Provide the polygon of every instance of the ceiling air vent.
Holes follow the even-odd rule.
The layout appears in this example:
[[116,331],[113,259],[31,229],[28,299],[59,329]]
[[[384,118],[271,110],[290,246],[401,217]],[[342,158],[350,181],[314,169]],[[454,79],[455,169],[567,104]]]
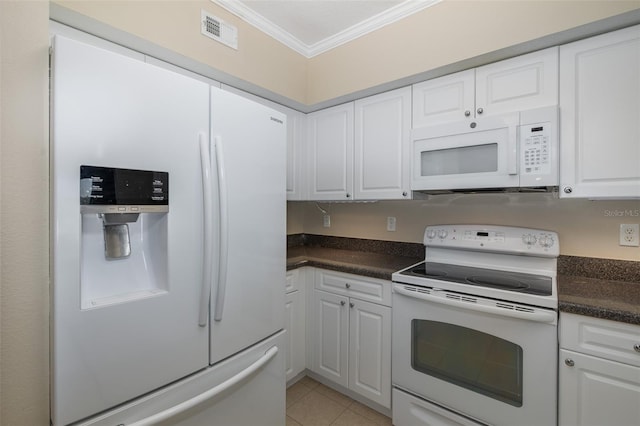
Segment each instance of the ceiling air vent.
[[237,50],[237,28],[206,12],[207,11],[201,10],[201,33],[206,36]]

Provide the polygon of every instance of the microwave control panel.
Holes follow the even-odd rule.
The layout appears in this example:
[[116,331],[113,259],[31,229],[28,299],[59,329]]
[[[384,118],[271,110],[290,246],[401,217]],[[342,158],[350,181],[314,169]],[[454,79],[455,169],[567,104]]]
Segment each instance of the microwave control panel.
[[537,124],[524,125],[520,125],[521,174],[530,175],[545,175],[551,173],[551,146],[550,123],[535,123]]

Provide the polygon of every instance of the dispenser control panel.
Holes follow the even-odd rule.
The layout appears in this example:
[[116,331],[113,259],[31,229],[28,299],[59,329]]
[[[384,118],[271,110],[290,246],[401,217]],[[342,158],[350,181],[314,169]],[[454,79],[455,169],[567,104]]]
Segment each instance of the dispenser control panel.
[[80,170],[80,204],[82,213],[130,213],[167,212],[169,201],[169,176],[167,172],[126,169],[81,165]]

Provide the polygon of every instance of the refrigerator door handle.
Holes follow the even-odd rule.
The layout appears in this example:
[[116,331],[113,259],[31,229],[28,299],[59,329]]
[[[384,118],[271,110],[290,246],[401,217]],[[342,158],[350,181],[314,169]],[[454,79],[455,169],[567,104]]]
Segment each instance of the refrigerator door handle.
[[206,327],[209,309],[212,275],[212,261],[213,227],[213,210],[211,168],[211,155],[210,144],[206,135],[200,132],[199,138],[201,162],[203,191],[203,230],[204,236],[203,259],[203,275],[200,298],[198,323],[200,327]]
[[219,215],[220,219],[219,262],[218,280],[217,284],[214,314],[214,321],[222,321],[223,310],[225,297],[228,253],[228,203],[226,177],[226,171],[224,166],[224,162],[221,137],[217,136],[214,139],[215,151],[216,155],[219,193],[219,206],[220,210]]
[[274,358],[278,351],[278,347],[274,346],[266,351],[264,355],[239,373],[216,386],[190,399],[165,410],[131,424],[128,426],[142,426],[153,425],[171,418],[185,412],[202,403],[213,398],[222,393],[228,390],[255,373],[271,360]]

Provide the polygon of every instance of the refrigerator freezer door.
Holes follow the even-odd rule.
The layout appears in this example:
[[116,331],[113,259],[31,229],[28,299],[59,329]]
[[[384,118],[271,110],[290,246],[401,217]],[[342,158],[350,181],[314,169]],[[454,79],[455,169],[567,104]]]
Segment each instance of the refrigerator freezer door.
[[232,93],[211,87],[212,129],[213,153],[217,172],[212,172],[216,194],[214,211],[220,212],[216,231],[218,244],[212,285],[210,359],[213,364],[275,333],[284,327],[284,298],[286,235],[286,119],[282,114]]
[[249,426],[257,425],[266,426],[281,426],[285,424],[285,399],[284,354],[285,336],[282,332],[224,361],[213,367],[151,394],[99,416],[90,419],[77,426],[111,426],[115,425],[138,426],[155,425],[170,426],[236,425]]
[[[198,310],[203,274],[203,197],[199,137],[208,138],[209,116],[209,85],[172,72],[98,48],[56,36],[53,53],[51,156],[52,220],[52,421],[55,426],[76,421],[130,400],[202,369],[208,365],[208,328],[198,326]],[[164,213],[141,213],[136,221],[129,224],[130,256],[115,259],[105,258],[103,224],[97,214],[81,214],[79,202],[80,186],[80,165],[87,165],[168,172],[170,189],[169,211]]]

